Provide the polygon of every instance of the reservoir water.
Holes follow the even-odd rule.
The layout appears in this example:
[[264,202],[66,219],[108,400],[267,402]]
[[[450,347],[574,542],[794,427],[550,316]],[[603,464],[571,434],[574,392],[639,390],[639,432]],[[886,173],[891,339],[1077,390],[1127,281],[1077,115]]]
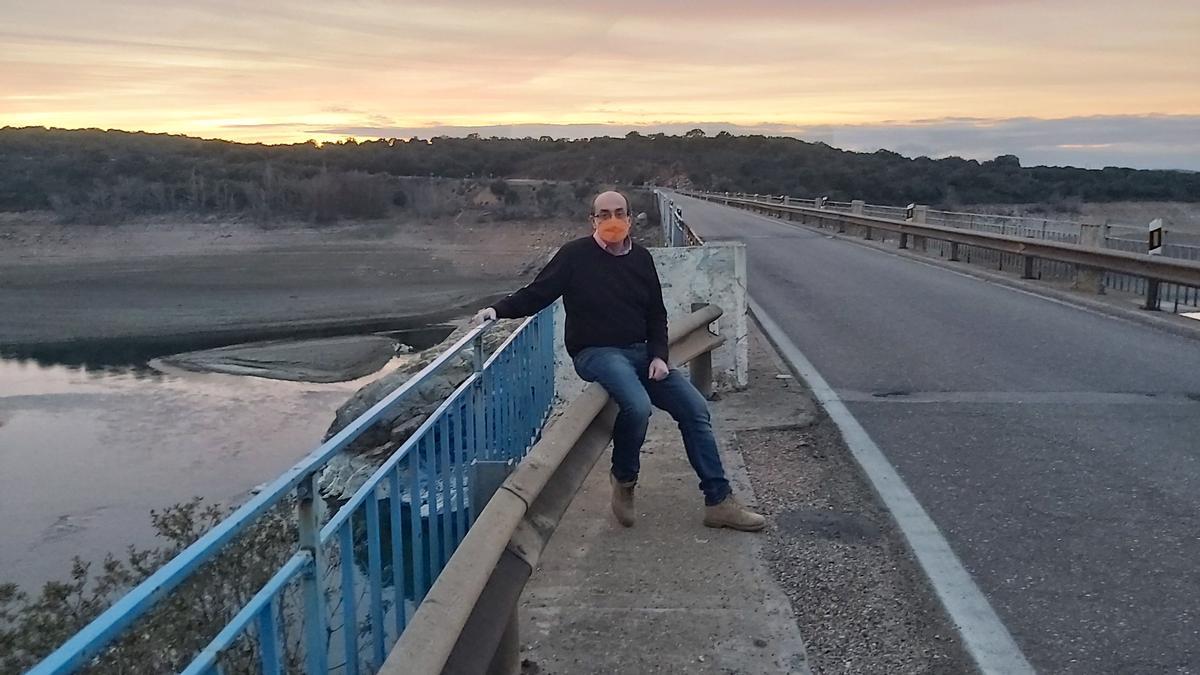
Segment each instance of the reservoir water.
[[[380,373],[347,382],[319,384],[210,373],[154,371],[143,363],[68,365],[30,359],[0,358],[0,583],[13,582],[30,592],[46,581],[68,578],[73,555],[97,562],[110,552],[120,556],[127,546],[148,547],[156,544],[149,512],[200,496],[209,501],[233,506],[246,498],[254,487],[274,478],[317,446],[339,407],[354,391]],[[388,371],[412,357],[400,356],[380,370]]]

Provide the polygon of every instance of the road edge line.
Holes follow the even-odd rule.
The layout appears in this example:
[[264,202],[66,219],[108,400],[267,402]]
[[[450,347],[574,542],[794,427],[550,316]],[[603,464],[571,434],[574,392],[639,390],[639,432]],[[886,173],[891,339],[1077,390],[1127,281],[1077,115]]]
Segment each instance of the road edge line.
[[814,396],[837,426],[850,452],[897,525],[979,670],[986,674],[1031,674],[1035,672],[1003,623],[928,514],[880,449],[819,372],[755,300],[748,297],[748,306],[758,324],[784,360],[808,385]]

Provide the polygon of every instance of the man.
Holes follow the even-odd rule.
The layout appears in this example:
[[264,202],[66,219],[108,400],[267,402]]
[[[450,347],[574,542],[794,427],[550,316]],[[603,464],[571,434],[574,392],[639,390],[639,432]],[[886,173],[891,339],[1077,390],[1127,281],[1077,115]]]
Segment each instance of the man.
[[614,426],[611,474],[613,514],[627,528],[635,522],[634,491],[640,469],[639,456],[646,435],[652,405],[668,412],[678,423],[690,464],[697,473],[706,505],[704,525],[752,531],[762,530],[766,520],[733,498],[714,439],[707,402],[685,377],[668,366],[667,318],[660,283],[650,252],[631,241],[629,203],[621,193],[609,191],[595,198],[591,219],[593,234],[566,243],[530,284],[476,315],[476,321],[531,316],[563,296],[566,313],[565,342],[577,373],[587,382],[599,382],[620,408]]

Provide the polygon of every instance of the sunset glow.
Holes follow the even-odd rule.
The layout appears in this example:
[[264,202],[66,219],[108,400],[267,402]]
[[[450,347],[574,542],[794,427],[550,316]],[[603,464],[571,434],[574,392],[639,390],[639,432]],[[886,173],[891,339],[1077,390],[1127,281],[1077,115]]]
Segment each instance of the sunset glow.
[[[1194,0],[1025,2],[998,0],[892,2],[863,0],[834,3],[752,0],[731,5],[719,2],[520,3],[305,3],[277,0],[243,3],[226,0],[93,2],[50,0],[37,3],[5,3],[0,24],[0,125],[116,128],[270,142],[401,136],[476,127],[525,135],[553,124],[655,129],[668,125],[731,125],[836,141],[839,132],[851,146],[859,128],[942,125],[966,119],[979,129],[1017,119],[1060,120],[1095,117],[1200,117],[1200,6]],[[1062,138],[1061,151],[1101,151],[1121,138]],[[568,125],[552,135],[582,135]]]

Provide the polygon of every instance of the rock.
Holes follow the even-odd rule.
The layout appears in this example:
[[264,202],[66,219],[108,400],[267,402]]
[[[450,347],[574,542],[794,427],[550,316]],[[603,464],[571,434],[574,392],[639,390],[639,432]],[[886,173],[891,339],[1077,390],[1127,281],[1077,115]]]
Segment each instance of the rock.
[[[429,378],[406,398],[395,405],[384,418],[367,430],[328,463],[319,476],[320,493],[327,499],[338,501],[349,499],[354,493],[386,459],[409,438],[438,406],[469,376],[473,369],[473,348],[466,348],[437,373]],[[328,440],[389,394],[404,384],[469,331],[472,326],[464,322],[441,343],[421,352],[410,362],[365,385],[338,409],[324,438]],[[519,320],[502,320],[484,335],[484,355],[490,355],[519,324]]]

